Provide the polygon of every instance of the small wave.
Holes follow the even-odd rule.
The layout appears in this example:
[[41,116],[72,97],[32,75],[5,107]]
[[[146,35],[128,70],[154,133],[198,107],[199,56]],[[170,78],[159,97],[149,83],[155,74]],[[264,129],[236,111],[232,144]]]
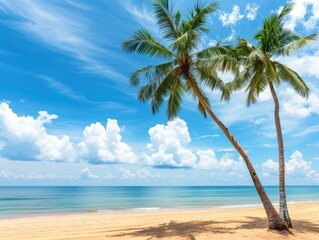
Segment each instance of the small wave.
[[291,204],[301,204],[314,203],[318,203],[319,201],[319,200],[315,201],[314,200],[310,200],[308,201],[289,201],[286,203]]
[[143,208],[138,208],[120,209],[115,209],[97,210],[96,213],[99,214],[104,214],[121,213],[130,213],[130,212],[134,213],[143,212],[156,212],[166,210],[164,209],[169,210],[165,208],[155,207],[145,207]]

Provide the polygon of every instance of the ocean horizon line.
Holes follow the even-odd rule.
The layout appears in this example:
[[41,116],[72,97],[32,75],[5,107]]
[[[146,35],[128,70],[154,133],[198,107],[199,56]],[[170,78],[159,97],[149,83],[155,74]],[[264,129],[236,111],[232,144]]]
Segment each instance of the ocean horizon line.
[[[254,185],[2,185],[0,188],[3,187],[254,187]],[[291,185],[287,184],[286,187],[299,187],[306,186],[304,187],[311,186],[319,186],[319,184],[317,184],[295,185],[297,184]],[[277,185],[263,185],[263,187],[280,187]]]

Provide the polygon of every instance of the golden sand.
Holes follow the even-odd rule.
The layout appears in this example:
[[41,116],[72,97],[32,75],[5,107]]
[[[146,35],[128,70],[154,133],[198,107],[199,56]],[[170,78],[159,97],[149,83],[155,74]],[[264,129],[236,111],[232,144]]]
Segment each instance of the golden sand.
[[78,215],[53,216],[11,219],[0,219],[0,239],[5,240],[16,239],[61,240],[72,239],[76,240],[89,239],[95,240],[104,239],[144,239],[142,240],[169,239],[207,240],[212,239],[220,240],[256,239],[260,240],[265,239],[274,240],[291,239],[314,240],[319,240],[319,204],[302,204],[289,206],[290,215],[293,221],[294,228],[290,231],[292,233],[271,231],[267,230],[267,220],[264,210],[260,208],[225,209],[211,210],[199,210],[167,212],[138,213],[118,214],[100,214],[94,213]]

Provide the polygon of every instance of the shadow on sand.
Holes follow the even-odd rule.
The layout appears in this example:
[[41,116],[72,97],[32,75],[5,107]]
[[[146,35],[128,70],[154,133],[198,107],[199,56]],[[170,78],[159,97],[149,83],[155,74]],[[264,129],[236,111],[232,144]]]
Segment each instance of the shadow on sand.
[[[196,235],[208,233],[227,234],[234,234],[239,229],[265,229],[267,232],[267,220],[264,218],[251,217],[247,217],[245,221],[238,221],[234,220],[226,221],[202,221],[180,222],[171,221],[168,223],[160,224],[156,226],[135,228],[121,229],[117,230],[125,233],[111,235],[111,237],[123,237],[123,239],[131,237],[147,237],[148,240],[155,239],[179,237],[186,239],[192,240],[196,240]],[[281,232],[273,231],[272,232],[281,236],[297,233],[311,232],[319,234],[319,224],[314,224],[310,222],[304,221],[300,221],[296,220],[292,223],[294,224],[293,233],[290,233],[286,231]],[[230,225],[237,227],[226,227]]]

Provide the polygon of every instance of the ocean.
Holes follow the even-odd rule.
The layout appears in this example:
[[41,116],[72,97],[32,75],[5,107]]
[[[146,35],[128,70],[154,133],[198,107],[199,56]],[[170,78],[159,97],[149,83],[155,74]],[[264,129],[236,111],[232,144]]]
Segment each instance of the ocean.
[[[137,212],[171,210],[198,209],[230,208],[234,208],[254,206],[260,206],[261,202],[253,186],[204,186],[164,187],[143,186],[129,187],[81,187],[77,186],[63,187],[53,187],[0,187],[0,218],[6,218],[26,216],[52,215],[76,213],[93,212],[104,214],[115,212]],[[288,204],[319,201],[319,186],[287,186],[286,188]],[[278,204],[278,187],[272,186],[266,186],[265,188],[269,196],[274,204]]]

